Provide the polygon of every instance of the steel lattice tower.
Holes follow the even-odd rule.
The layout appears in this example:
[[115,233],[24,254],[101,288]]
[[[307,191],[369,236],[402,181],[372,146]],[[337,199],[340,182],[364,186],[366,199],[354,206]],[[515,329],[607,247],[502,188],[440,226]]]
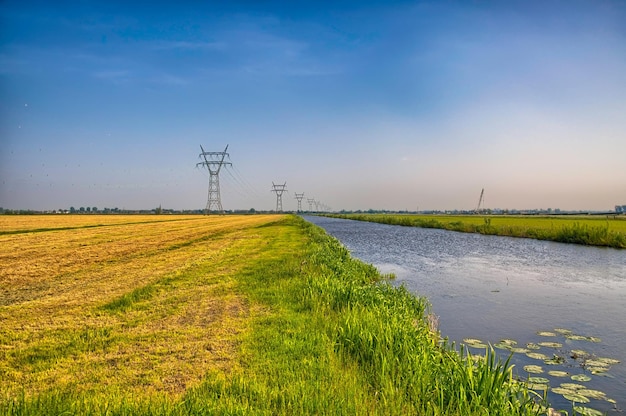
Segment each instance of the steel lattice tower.
[[304,193],[299,193],[301,194],[295,193],[295,199],[297,199],[298,205],[297,212],[302,212],[302,200],[304,196]]
[[316,201],[312,198],[307,198],[307,201],[309,205],[309,212],[313,212],[313,205],[315,202]]
[[277,200],[276,203],[276,212],[281,212],[283,211],[282,204],[282,195],[285,190],[286,192],[285,186],[286,188],[286,181],[285,183],[281,185],[277,185],[272,182],[273,188],[271,191],[276,193]]
[[196,167],[201,166],[206,167],[209,172],[209,183],[207,204],[205,209],[205,213],[208,214],[214,211],[220,213],[224,212],[221,202],[219,180],[219,174],[222,166],[227,165],[233,165],[229,162],[224,162],[225,157],[229,156],[227,152],[228,144],[223,152],[206,152],[200,145],[202,152],[198,155],[204,159],[204,161],[196,164]]

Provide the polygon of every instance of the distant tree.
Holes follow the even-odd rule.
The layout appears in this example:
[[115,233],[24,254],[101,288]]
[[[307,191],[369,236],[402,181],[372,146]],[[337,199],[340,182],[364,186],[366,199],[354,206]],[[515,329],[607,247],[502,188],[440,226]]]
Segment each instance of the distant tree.
[[257,211],[253,208],[252,208],[248,211],[250,214],[253,214]]
[[91,207],[87,207],[86,210],[88,212],[92,211],[91,210]]
[[70,213],[75,213],[76,211],[75,207],[71,206],[70,209]]
[[98,208],[94,206],[93,208],[92,206],[92,212],[98,212]]
[[161,205],[158,206],[160,207],[158,207],[154,210],[155,214],[159,215],[163,213],[163,211]]
[[83,213],[85,212],[85,207],[80,207],[79,210],[82,214]]

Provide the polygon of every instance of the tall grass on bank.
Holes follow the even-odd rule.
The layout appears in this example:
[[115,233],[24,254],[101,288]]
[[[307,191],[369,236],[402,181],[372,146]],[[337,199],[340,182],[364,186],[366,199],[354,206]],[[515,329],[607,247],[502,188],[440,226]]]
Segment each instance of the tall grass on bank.
[[567,243],[618,248],[626,248],[626,233],[622,231],[613,229],[609,225],[609,221],[594,221],[597,225],[590,225],[574,219],[557,221],[548,227],[533,225],[532,222],[520,217],[483,217],[473,216],[463,217],[457,216],[446,219],[442,217],[430,218],[426,216],[375,214],[332,214],[327,216],[331,217],[396,225],[443,229],[462,232],[536,239]]
[[[245,250],[237,256],[244,267],[232,272],[232,284],[220,286],[221,296],[237,296],[245,307],[232,324],[246,326],[237,332],[238,348],[223,358],[237,362],[226,369],[219,367],[207,371],[201,383],[188,386],[180,395],[163,392],[141,394],[139,389],[128,390],[106,386],[85,391],[77,385],[43,386],[42,392],[7,395],[0,390],[0,414],[15,415],[53,414],[164,415],[214,414],[221,415],[287,415],[302,414],[363,415],[539,415],[546,412],[535,403],[526,386],[513,380],[510,364],[498,360],[491,349],[483,359],[476,359],[463,349],[459,352],[441,340],[430,316],[428,302],[386,282],[373,267],[351,258],[343,246],[320,229],[296,217],[288,218],[251,229],[245,238],[255,238],[255,255],[250,257]],[[160,292],[130,292],[128,302],[96,304],[97,310],[121,319],[132,312],[136,302],[148,302]],[[91,338],[105,337],[108,343],[92,339],[91,355],[116,348],[115,341],[120,334],[113,332],[89,334]],[[184,281],[210,279],[212,269],[227,266],[213,259],[196,265],[207,273]],[[160,310],[159,314],[175,314],[183,307],[172,304],[168,310]],[[176,287],[170,285],[168,302],[177,302]],[[185,279],[187,271],[179,270],[178,279]],[[56,365],[53,357],[48,364],[51,369]],[[180,319],[181,331],[187,323]],[[138,341],[137,348],[145,348]]]

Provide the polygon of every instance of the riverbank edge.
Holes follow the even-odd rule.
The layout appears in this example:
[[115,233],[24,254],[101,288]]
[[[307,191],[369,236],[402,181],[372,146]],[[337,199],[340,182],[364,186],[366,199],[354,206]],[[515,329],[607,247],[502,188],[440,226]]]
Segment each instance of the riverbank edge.
[[626,249],[626,235],[611,230],[607,227],[595,227],[579,223],[574,220],[570,224],[550,229],[536,228],[526,226],[496,225],[491,225],[491,217],[483,217],[484,224],[475,224],[459,221],[443,222],[437,219],[422,216],[418,217],[409,215],[365,214],[321,214],[326,217],[404,226],[441,229],[460,232],[533,239],[573,244],[621,249]]

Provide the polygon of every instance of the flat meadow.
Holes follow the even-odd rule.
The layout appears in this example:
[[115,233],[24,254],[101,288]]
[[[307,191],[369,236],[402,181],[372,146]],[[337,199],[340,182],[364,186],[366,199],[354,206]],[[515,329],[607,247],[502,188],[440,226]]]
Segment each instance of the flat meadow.
[[546,240],[585,245],[603,246],[615,248],[626,248],[626,216],[607,215],[555,216],[517,215],[424,215],[402,214],[328,214],[332,217],[397,225],[444,229],[454,231]]
[[173,216],[61,215],[57,216],[0,216],[0,414],[15,415],[59,414],[160,415],[215,414],[291,415],[295,414],[378,415],[420,414],[425,415],[539,415],[548,412],[545,401],[528,389],[525,380],[514,380],[509,365],[496,360],[493,350],[486,350],[483,359],[448,345],[440,337],[427,300],[393,286],[374,267],[351,258],[346,248],[319,228],[294,215]]

